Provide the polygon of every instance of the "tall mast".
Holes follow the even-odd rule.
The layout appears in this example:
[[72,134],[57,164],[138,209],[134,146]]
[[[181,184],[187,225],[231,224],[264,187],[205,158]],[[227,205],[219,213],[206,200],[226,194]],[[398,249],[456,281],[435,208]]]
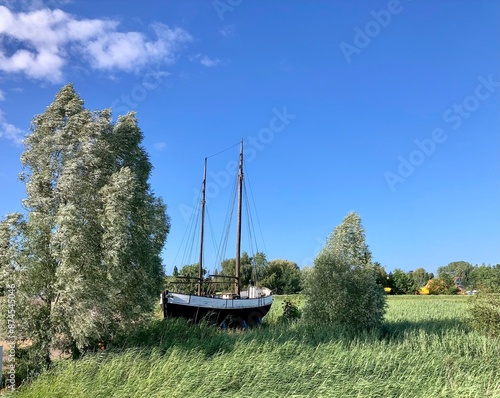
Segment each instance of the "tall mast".
[[242,199],[243,177],[243,141],[242,139],[240,149],[239,165],[238,186],[238,203],[237,226],[236,248],[235,271],[235,283],[234,290],[235,294],[240,295],[240,256],[241,234],[242,207]]
[[200,297],[202,293],[203,272],[202,274],[203,268],[203,256],[204,234],[204,229],[205,207],[206,176],[207,166],[207,158],[205,158],[204,165],[204,173],[202,187],[201,213],[200,241],[199,265],[198,270],[198,288],[197,293]]

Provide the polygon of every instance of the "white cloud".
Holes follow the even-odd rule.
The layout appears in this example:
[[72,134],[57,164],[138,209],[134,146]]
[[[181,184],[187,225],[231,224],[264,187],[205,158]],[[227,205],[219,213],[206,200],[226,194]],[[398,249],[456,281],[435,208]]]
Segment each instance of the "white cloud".
[[0,89],[0,101],[1,101],[5,100],[5,96],[3,91]]
[[154,143],[154,149],[158,151],[161,151],[166,148],[167,144],[164,142],[158,142]]
[[235,25],[225,25],[219,30],[219,34],[223,35],[222,36],[227,38],[235,35],[236,28]]
[[200,62],[202,65],[208,67],[212,67],[218,65],[220,62],[221,61],[217,58],[209,58],[208,56],[204,55],[205,56],[201,57]]
[[3,112],[0,109],[0,138],[4,138],[11,141],[17,145],[21,145],[24,135],[25,137],[25,132],[22,130],[9,123],[5,120]]
[[[174,62],[176,53],[181,45],[191,40],[191,36],[181,28],[172,28],[158,22],[150,26],[156,37],[151,39],[141,32],[118,32],[118,21],[99,19],[80,19],[59,9],[40,9],[32,11],[15,13],[0,5],[0,71],[7,73],[22,73],[29,77],[56,83],[62,81],[65,66],[72,55],[88,62],[93,69],[112,71],[120,70],[137,72],[146,65],[158,62],[168,64]],[[10,44],[10,48],[5,44]]]

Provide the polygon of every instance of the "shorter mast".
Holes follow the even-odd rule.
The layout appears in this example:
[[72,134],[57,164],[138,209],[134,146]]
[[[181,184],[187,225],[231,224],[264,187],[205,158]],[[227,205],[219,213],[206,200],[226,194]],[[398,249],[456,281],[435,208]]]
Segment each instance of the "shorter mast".
[[235,278],[234,293],[239,296],[240,294],[240,257],[241,235],[242,206],[242,199],[243,177],[243,141],[242,139],[240,149],[239,165],[238,186],[238,203],[237,226],[236,248],[235,271]]
[[200,242],[199,264],[198,271],[198,286],[197,293],[200,297],[202,293],[203,273],[203,256],[204,234],[204,227],[205,205],[206,180],[207,164],[207,158],[205,158],[204,163],[204,173],[202,187],[201,212]]

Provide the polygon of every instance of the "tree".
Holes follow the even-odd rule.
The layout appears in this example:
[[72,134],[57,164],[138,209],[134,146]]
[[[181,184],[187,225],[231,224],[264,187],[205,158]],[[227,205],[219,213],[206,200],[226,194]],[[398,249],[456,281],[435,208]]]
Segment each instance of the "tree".
[[374,262],[372,266],[376,276],[377,283],[384,287],[389,287],[389,285],[388,281],[389,277],[384,267],[378,262]]
[[[0,222],[0,281],[9,283],[9,276],[12,276],[12,272],[16,267],[15,258],[19,244],[19,241],[22,235],[22,230],[24,225],[23,216],[19,213],[14,213],[7,215],[6,219]],[[0,283],[0,296],[4,294],[4,283]]]
[[361,224],[360,216],[354,212],[350,212],[339,226],[337,226],[327,241],[326,246],[329,251],[336,253],[342,253],[342,257],[353,267],[364,267],[371,266],[371,253],[365,241],[365,231]]
[[469,276],[469,280],[470,286],[474,289],[478,290],[483,293],[500,293],[500,263],[495,266],[487,266],[483,264],[480,266],[473,269]]
[[414,280],[411,273],[407,273],[400,269],[395,269],[392,275],[393,285],[395,294],[413,294],[419,288],[415,284]]
[[434,295],[443,295],[456,294],[459,290],[455,285],[451,276],[445,274],[442,278],[435,278],[430,281],[429,286],[429,294]]
[[429,274],[424,268],[416,268],[411,274],[412,277],[416,288],[418,289],[424,287],[427,283],[434,276],[430,276],[433,274]]
[[[266,257],[264,253],[258,252],[252,257],[249,256],[247,252],[243,252],[240,259],[240,285],[245,289],[251,282],[254,283],[261,280],[263,276],[263,271],[267,265]],[[221,275],[230,276],[235,275],[236,262],[234,258],[222,260],[221,267]],[[224,278],[224,282],[220,284],[220,288],[224,290],[232,290],[233,285],[234,283],[232,279]]]
[[264,271],[263,279],[261,281],[262,285],[276,292],[276,294],[295,294],[301,291],[302,287],[301,273],[297,264],[286,260],[278,260],[269,261]]
[[[167,290],[171,290],[175,291],[179,293],[190,294],[196,294],[198,286],[198,273],[199,263],[188,265],[184,265],[179,272],[174,265],[173,276],[167,278]],[[205,278],[207,271],[205,268],[202,268],[202,277]],[[202,287],[205,293],[207,293],[208,286],[204,285]]]
[[112,123],[110,110],[88,112],[71,84],[61,89],[44,113],[34,117],[21,159],[23,170],[19,178],[26,184],[27,198],[23,201],[27,213],[23,220],[9,224],[20,236],[9,246],[15,250],[8,262],[14,265],[10,275],[15,280],[17,289],[18,316],[17,329],[20,339],[30,339],[33,348],[49,363],[51,347],[71,349],[76,356],[82,348],[110,338],[119,330],[125,328],[152,312],[163,283],[163,272],[160,255],[170,226],[165,204],[153,194],[148,181],[152,167],[145,150],[141,147],[142,135],[133,112],[119,117],[116,123]]
[[447,277],[452,279],[456,277],[460,278],[463,286],[468,287],[469,283],[470,275],[475,268],[469,263],[464,261],[456,261],[450,263],[446,266],[438,268],[437,273],[438,271],[438,278],[445,278]]
[[370,262],[371,255],[365,242],[364,232],[358,214],[350,213],[339,226],[335,228],[328,241],[316,258],[312,270],[308,273],[305,292],[307,299],[304,309],[304,316],[307,321],[314,324],[318,323],[338,325],[357,331],[381,326],[386,308],[386,298],[382,286],[377,283],[377,276]]

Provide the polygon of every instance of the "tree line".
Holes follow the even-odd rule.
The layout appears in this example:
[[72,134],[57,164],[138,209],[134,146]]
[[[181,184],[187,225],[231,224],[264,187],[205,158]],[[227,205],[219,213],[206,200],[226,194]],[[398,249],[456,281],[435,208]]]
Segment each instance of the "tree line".
[[[387,294],[401,295],[410,294],[447,294],[474,293],[478,291],[491,293],[500,292],[500,264],[494,265],[473,265],[464,261],[456,261],[438,268],[437,275],[422,268],[418,268],[412,271],[407,271],[397,268],[393,271],[387,272],[385,267],[376,261],[371,265],[376,277],[377,283],[385,289]],[[277,294],[286,295],[301,293],[304,288],[306,278],[312,267],[306,267],[302,269],[293,261],[280,259],[267,261],[265,253],[259,252],[252,256],[244,252],[241,258],[241,282],[243,288],[256,283],[269,288]],[[196,293],[197,286],[195,281],[198,276],[198,264],[184,265],[179,269],[175,265],[172,275],[167,276],[165,280],[167,289],[183,293]],[[232,290],[232,286],[230,280],[216,275],[207,276],[207,270],[203,269],[203,276],[206,283],[204,293],[210,293]],[[220,275],[234,275],[235,258],[223,260],[220,267]]]
[[[265,253],[258,252],[251,256],[246,252],[243,252],[240,261],[240,285],[244,289],[251,285],[258,285],[267,287],[274,291],[275,294],[286,295],[300,293],[303,288],[303,273],[295,262],[279,259],[267,261]],[[202,273],[204,281],[203,285],[205,294],[210,294],[227,291],[232,291],[233,281],[232,277],[235,272],[235,258],[223,260],[220,266],[220,271],[216,271],[214,275],[207,275],[207,269],[203,268]],[[175,265],[172,274],[165,278],[167,289],[181,293],[192,294],[197,292],[198,263],[182,266],[179,270]]]
[[418,268],[413,271],[406,272],[400,269],[396,269],[392,272],[387,273],[384,268],[380,264],[374,263],[377,270],[377,281],[386,288],[389,288],[391,294],[445,294],[474,293],[478,291],[486,293],[500,293],[500,264],[494,265],[473,265],[465,261],[454,261],[445,266],[442,266],[437,269],[437,275],[428,272],[423,268]]

